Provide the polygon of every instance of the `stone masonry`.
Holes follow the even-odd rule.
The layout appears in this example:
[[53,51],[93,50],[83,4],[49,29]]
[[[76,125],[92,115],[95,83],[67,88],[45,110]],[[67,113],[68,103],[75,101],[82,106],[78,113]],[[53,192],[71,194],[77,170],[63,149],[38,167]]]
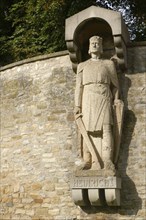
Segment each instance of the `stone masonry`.
[[[1,111],[1,176],[0,180],[1,192],[1,212],[0,219],[3,220],[66,220],[77,220],[81,219],[90,220],[146,220],[146,126],[146,69],[145,62],[146,46],[142,46],[142,51],[139,46],[131,47],[129,49],[129,68],[121,78],[122,88],[122,93],[125,104],[125,110],[123,134],[118,165],[118,169],[122,179],[121,202],[121,207],[117,208],[100,207],[86,208],[82,209],[74,204],[72,199],[70,187],[70,179],[80,158],[80,153],[77,141],[76,127],[73,114],[74,104],[75,75],[72,70],[71,63],[67,53],[53,57],[23,62],[12,66],[1,68],[1,79],[0,83],[1,101],[0,105]],[[134,53],[142,58],[139,62],[133,62]]]

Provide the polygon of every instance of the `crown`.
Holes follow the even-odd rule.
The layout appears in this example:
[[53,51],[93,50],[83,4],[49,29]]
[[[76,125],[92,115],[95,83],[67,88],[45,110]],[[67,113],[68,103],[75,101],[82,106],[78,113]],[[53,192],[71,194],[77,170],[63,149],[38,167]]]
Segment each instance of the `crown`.
[[89,40],[90,42],[95,41],[102,41],[102,38],[98,36],[92,36]]

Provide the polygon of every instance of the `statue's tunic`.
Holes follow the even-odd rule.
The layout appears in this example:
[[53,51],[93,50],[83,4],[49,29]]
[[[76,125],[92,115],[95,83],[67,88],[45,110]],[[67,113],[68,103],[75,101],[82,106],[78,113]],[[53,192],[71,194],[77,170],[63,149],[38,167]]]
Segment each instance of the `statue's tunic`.
[[81,107],[83,116],[82,118],[86,129],[88,131],[94,132],[95,131],[101,131],[103,126],[103,124],[113,124],[112,109],[112,104],[113,100],[111,90],[112,83],[114,87],[118,87],[118,82],[115,69],[114,64],[112,61],[108,60],[100,60],[94,61],[90,59],[90,60],[87,61],[80,64],[79,63],[77,74],[76,86],[75,95],[75,105]]

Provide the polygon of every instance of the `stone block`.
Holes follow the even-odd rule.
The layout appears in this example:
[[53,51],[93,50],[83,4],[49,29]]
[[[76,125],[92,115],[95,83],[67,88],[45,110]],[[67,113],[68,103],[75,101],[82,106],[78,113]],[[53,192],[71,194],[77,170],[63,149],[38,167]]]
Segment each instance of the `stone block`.
[[23,209],[16,209],[15,214],[25,214],[27,212]]
[[43,199],[41,198],[37,198],[39,199],[34,199],[35,204],[36,203],[38,203],[42,204],[43,203]]
[[120,206],[120,196],[121,182],[121,178],[113,176],[106,177],[104,176],[88,176],[90,177],[84,176],[76,176],[71,179],[71,182],[72,196],[76,205],[83,206],[90,206],[88,205],[97,206],[105,206],[106,204],[109,206]]
[[39,183],[36,183],[32,185],[32,191],[37,191],[41,189],[42,187],[43,186]]
[[29,204],[33,202],[33,199],[31,198],[23,198],[22,200],[22,204]]
[[26,215],[33,216],[34,216],[34,210],[26,210]]
[[37,208],[35,212],[35,215],[38,216],[47,216],[48,214],[48,210],[49,212],[48,208]]
[[16,183],[14,187],[14,193],[16,193],[20,191],[20,184],[18,183]]

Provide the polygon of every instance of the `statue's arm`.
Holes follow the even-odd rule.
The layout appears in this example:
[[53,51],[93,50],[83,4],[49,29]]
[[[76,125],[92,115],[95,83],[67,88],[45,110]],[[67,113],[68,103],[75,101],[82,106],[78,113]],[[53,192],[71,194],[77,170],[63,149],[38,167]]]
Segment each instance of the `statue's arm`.
[[119,84],[118,80],[117,73],[115,65],[113,61],[110,61],[110,72],[111,78],[112,88],[112,92],[114,99],[114,103],[118,102],[120,99]]
[[81,109],[82,95],[83,90],[82,79],[82,73],[83,75],[82,71],[78,71],[77,73],[76,80],[75,95],[75,114],[80,113]]
[[120,98],[119,91],[120,90],[116,87],[113,88],[114,99],[114,103],[115,105],[118,101],[119,103]]

